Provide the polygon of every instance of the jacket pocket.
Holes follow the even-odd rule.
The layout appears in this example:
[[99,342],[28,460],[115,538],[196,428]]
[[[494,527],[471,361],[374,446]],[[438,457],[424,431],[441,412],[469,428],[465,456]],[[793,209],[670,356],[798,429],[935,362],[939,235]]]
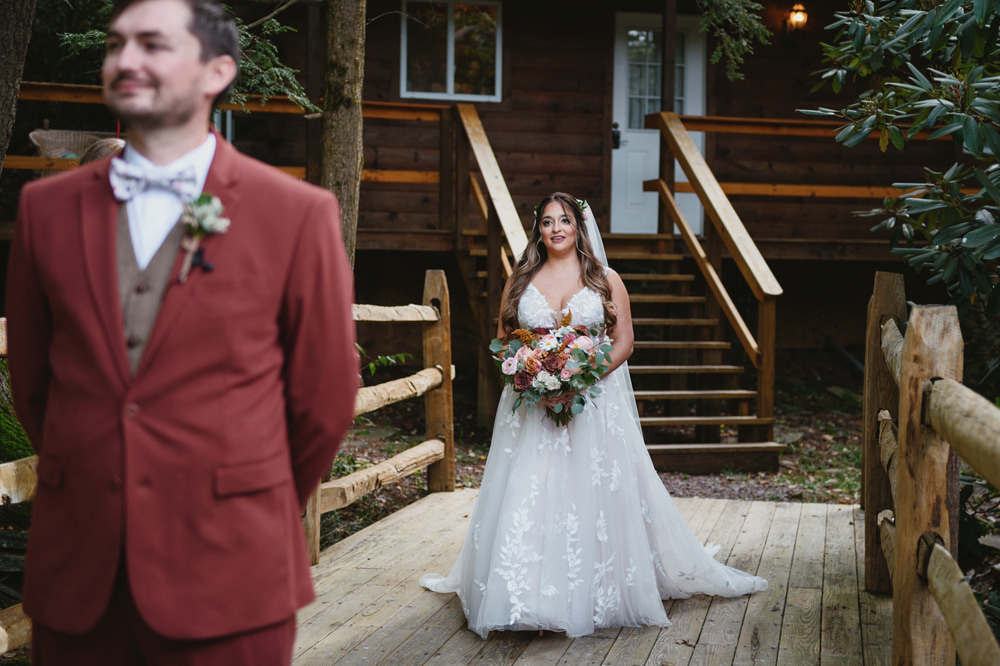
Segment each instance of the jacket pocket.
[[217,497],[222,497],[259,492],[290,481],[291,477],[289,464],[284,451],[280,451],[277,455],[258,461],[217,468],[214,474],[214,492]]

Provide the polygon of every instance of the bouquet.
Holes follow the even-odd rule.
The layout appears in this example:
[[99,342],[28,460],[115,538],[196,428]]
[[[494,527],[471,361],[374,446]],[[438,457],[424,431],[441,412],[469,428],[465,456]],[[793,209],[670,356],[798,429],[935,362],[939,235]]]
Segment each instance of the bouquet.
[[522,404],[527,404],[530,411],[541,401],[555,398],[559,400],[552,405],[546,404],[546,415],[558,425],[564,426],[577,414],[583,411],[588,396],[592,399],[601,393],[602,389],[594,384],[610,369],[612,345],[603,332],[603,327],[590,329],[584,326],[570,327],[571,315],[567,315],[563,321],[564,325],[553,329],[517,329],[504,339],[493,339],[489,348],[505,382],[513,385],[513,389],[519,394],[513,406],[515,410]]

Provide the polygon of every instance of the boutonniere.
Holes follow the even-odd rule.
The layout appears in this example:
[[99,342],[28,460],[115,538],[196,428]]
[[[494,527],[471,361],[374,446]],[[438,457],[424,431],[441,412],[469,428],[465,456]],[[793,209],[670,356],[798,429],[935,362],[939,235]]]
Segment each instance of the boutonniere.
[[219,198],[207,192],[203,192],[199,197],[185,205],[182,218],[185,228],[185,235],[181,244],[185,254],[178,278],[179,282],[185,282],[190,271],[196,265],[207,271],[213,270],[213,266],[204,261],[204,248],[199,248],[200,241],[207,235],[226,233],[230,225],[230,220],[222,216],[224,208]]

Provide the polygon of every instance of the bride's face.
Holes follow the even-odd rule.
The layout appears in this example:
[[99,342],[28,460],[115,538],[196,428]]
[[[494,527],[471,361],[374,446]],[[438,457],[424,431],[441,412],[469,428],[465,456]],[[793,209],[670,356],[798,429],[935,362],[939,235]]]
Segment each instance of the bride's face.
[[539,229],[543,243],[550,254],[560,254],[569,251],[575,251],[577,236],[576,223],[571,211],[567,210],[561,202],[553,201],[546,205],[539,221]]

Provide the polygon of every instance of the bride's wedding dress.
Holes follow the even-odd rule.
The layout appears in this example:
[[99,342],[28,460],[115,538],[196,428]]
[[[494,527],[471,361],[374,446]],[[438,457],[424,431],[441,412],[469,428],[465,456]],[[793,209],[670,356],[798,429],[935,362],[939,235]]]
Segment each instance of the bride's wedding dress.
[[[635,418],[627,372],[616,370],[601,381],[604,391],[566,426],[557,426],[539,406],[529,413],[524,406],[511,410],[517,394],[508,386],[504,388],[478,499],[462,550],[449,576],[425,574],[419,582],[435,592],[458,592],[470,629],[485,638],[491,630],[552,630],[579,637],[608,626],[670,625],[661,599],[685,598],[698,593],[733,597],[768,588],[766,580],[723,565],[692,535],[654,469]],[[522,328],[551,327],[567,312],[557,313],[533,284],[529,286],[519,302],[518,315]],[[585,288],[573,296],[566,310],[572,313],[572,325],[596,326],[604,320],[601,298],[596,292]]]

